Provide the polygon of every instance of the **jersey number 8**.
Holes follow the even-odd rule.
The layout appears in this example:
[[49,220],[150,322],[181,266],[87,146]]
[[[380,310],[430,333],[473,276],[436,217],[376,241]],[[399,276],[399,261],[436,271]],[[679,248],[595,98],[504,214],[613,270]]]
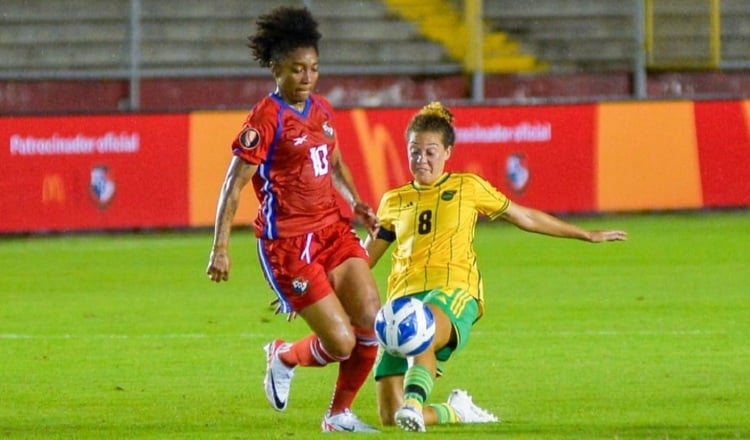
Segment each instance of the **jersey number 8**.
[[422,235],[430,233],[432,229],[432,210],[425,210],[420,213],[419,216],[418,233]]

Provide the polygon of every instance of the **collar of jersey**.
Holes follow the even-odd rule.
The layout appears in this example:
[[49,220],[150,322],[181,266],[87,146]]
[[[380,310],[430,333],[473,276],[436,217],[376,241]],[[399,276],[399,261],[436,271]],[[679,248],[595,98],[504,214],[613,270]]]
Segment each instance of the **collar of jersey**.
[[273,91],[270,96],[280,104],[284,108],[286,108],[302,116],[306,117],[309,111],[313,99],[309,96],[306,100],[304,108],[302,111],[297,110],[296,108],[288,104],[280,95]]
[[425,190],[433,188],[440,186],[443,182],[447,180],[450,175],[450,173],[443,173],[433,184],[429,185],[421,185],[415,180],[412,181],[412,184],[415,189],[420,190]]

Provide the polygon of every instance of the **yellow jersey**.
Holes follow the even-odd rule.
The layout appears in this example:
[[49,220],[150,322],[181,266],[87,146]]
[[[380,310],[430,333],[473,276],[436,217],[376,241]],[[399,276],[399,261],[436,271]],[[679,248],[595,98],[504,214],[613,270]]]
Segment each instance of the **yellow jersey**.
[[438,288],[450,292],[456,289],[464,290],[478,300],[480,317],[484,311],[484,295],[481,275],[477,266],[477,259],[473,246],[477,219],[480,214],[495,219],[507,209],[510,203],[509,199],[481,177],[471,173],[446,173],[431,186],[421,186],[416,181],[391,190],[383,195],[377,214],[384,230],[380,237],[387,236],[397,243],[392,253],[392,266],[388,281],[388,298],[390,299]]

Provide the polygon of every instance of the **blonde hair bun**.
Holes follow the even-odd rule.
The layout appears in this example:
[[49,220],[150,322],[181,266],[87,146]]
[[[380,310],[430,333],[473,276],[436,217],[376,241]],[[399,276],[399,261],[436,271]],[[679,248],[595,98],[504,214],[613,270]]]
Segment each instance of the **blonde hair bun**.
[[453,123],[454,118],[451,112],[444,106],[439,102],[435,101],[426,105],[419,111],[418,115],[435,116],[446,120],[449,124]]

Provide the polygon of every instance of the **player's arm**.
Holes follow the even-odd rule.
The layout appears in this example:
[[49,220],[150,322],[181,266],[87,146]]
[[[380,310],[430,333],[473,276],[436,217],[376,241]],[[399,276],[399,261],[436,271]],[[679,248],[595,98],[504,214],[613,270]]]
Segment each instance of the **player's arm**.
[[228,251],[229,240],[233,222],[240,200],[241,191],[251,179],[257,169],[257,165],[253,165],[235,156],[230,163],[220,193],[217,207],[212,248],[206,273],[213,282],[228,281],[231,264]]
[[334,186],[348,204],[351,206],[354,213],[360,221],[364,224],[368,231],[369,236],[372,237],[376,234],[379,226],[379,222],[372,208],[361,200],[354,184],[352,176],[348,167],[344,162],[339,149],[337,147],[333,152],[331,159],[333,173],[332,175]]
[[364,246],[368,253],[370,261],[370,268],[375,267],[380,258],[384,255],[386,251],[392,242],[382,237],[381,234],[385,233],[385,231],[381,226],[376,237],[368,236],[365,241]]
[[593,230],[586,230],[572,224],[566,222],[544,212],[513,203],[510,203],[506,210],[501,214],[502,218],[523,230],[555,237],[570,238],[596,243],[607,241],[619,241],[627,239],[627,233],[619,230],[607,230],[603,231]]

